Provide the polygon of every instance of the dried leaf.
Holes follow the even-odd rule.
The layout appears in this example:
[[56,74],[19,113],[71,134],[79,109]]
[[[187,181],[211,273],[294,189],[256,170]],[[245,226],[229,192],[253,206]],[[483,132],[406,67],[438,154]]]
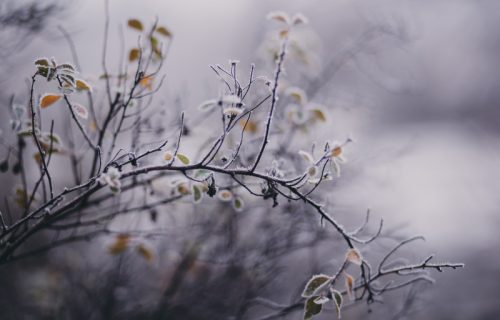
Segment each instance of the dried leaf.
[[290,96],[296,100],[299,104],[306,104],[308,99],[306,94],[305,91],[300,88],[296,87],[291,87],[286,89],[285,94]]
[[137,19],[129,19],[128,22],[128,26],[131,28],[141,31],[143,31],[143,24]]
[[113,255],[115,255],[123,253],[128,247],[130,240],[130,236],[127,234],[118,234],[115,239],[115,240],[108,248],[108,252]]
[[357,249],[351,248],[353,249],[349,249],[346,255],[346,259],[347,261],[359,266],[361,266],[362,262],[362,257],[360,253]]
[[353,289],[354,287],[354,279],[351,275],[347,274],[345,274],[345,285],[348,296],[350,300],[354,300],[354,293]]
[[331,151],[331,156],[334,157],[338,157],[342,154],[342,150],[343,151],[341,146],[338,146],[334,147]]
[[220,190],[218,193],[218,198],[222,201],[227,202],[232,200],[233,198],[233,193],[229,190]]
[[163,155],[163,159],[166,161],[171,161],[173,158],[173,153],[170,151],[166,151]]
[[152,251],[143,244],[141,243],[136,247],[137,251],[137,253],[141,256],[148,262],[152,262],[153,258],[153,254]]
[[138,59],[139,59],[140,54],[140,50],[137,48],[132,48],[129,53],[129,61],[132,62]]
[[313,109],[311,109],[312,114],[313,112],[313,117],[318,120],[324,122],[326,122],[326,117],[324,113],[321,109],[317,108]]
[[316,275],[311,278],[306,285],[304,290],[302,294],[302,297],[310,297],[330,282],[333,278],[329,276],[322,274],[318,275]]
[[162,35],[166,37],[171,37],[172,35],[172,34],[166,27],[162,26],[161,26],[157,28],[156,31],[157,32]]
[[240,125],[243,129],[244,127],[245,132],[256,133],[258,129],[258,123],[254,121],[250,120],[241,119],[239,122]]
[[77,79],[76,82],[76,89],[82,91],[92,91],[92,87],[85,81],[81,79]]
[[41,108],[45,108],[53,104],[59,100],[63,96],[56,94],[46,94],[42,96],[42,97],[39,104]]
[[139,84],[144,88],[148,89],[150,92],[153,88],[152,84],[154,79],[152,76],[149,76],[142,78],[139,82]]

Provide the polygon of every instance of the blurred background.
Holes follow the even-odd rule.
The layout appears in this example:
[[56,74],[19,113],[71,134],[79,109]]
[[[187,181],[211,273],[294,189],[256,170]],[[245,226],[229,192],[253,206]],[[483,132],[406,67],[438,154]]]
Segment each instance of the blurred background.
[[[355,142],[349,146],[342,175],[328,197],[336,217],[347,224],[361,221],[368,207],[377,218],[383,217],[387,227],[405,235],[423,234],[427,241],[418,245],[416,252],[436,252],[438,259],[465,262],[465,269],[436,275],[437,282],[419,298],[421,304],[400,318],[417,319],[498,319],[500,315],[500,237],[498,233],[500,198],[500,2],[493,0],[376,0],[298,1],[290,0],[246,1],[200,0],[110,0],[110,28],[109,61],[112,65],[123,41],[129,46],[137,42],[136,34],[127,30],[120,36],[130,17],[152,22],[156,17],[173,31],[174,37],[166,64],[165,96],[182,95],[184,105],[192,107],[213,96],[218,86],[208,65],[238,59],[243,66],[256,62],[258,73],[272,76],[266,58],[266,39],[270,24],[264,18],[269,11],[282,10],[291,14],[301,12],[310,19],[304,32],[305,44],[313,54],[305,64],[287,64],[286,69],[304,69],[299,80],[312,84],[308,94],[327,108],[331,124],[320,128],[309,138],[342,140],[351,136]],[[105,13],[102,0],[53,1],[55,7],[37,17],[38,25],[12,24],[9,7],[41,2],[3,0],[0,6],[0,103],[5,107],[11,94],[24,95],[27,89],[25,82],[32,70],[32,61],[39,56],[57,56],[58,61],[72,61],[71,53],[58,27],[63,25],[74,41],[84,73],[90,77],[99,77]],[[376,305],[371,307],[375,318],[388,319],[404,307],[395,296],[391,311]],[[364,309],[358,313],[346,311],[345,318],[365,318]],[[0,119],[8,119],[7,108],[1,108]],[[293,267],[285,273],[295,275]]]

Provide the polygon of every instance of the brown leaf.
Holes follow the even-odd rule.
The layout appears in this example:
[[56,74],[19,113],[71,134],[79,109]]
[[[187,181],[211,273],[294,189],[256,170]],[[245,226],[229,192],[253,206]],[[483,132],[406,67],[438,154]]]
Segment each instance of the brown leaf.
[[130,236],[127,234],[118,234],[116,237],[115,241],[108,247],[108,252],[113,255],[115,255],[123,253],[128,247],[130,240]]
[[151,262],[152,262],[153,258],[153,254],[149,248],[142,244],[140,244],[137,246],[137,250],[138,254],[142,256],[146,261]]
[[254,121],[250,120],[246,121],[248,120],[241,119],[239,122],[240,126],[243,128],[244,128],[245,132],[256,133],[258,129],[258,123]]
[[128,22],[128,26],[131,28],[141,31],[143,31],[143,26],[141,22],[137,19],[129,19]]
[[129,61],[132,62],[138,59],[139,59],[140,54],[140,50],[138,48],[134,48],[130,50],[129,55]]
[[157,28],[156,31],[157,32],[162,35],[166,37],[171,37],[172,35],[172,34],[166,27],[162,26],[161,26]]

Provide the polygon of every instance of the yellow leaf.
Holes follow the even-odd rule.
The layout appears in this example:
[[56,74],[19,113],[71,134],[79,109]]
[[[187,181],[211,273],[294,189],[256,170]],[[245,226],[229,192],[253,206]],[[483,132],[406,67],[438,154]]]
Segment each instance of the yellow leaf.
[[152,83],[154,78],[152,76],[149,76],[142,78],[139,82],[139,84],[144,88],[149,89],[147,90],[151,91],[153,87],[152,88]]
[[41,165],[42,161],[41,156],[42,155],[38,152],[33,155],[35,156],[33,156],[38,165]]
[[92,91],[92,89],[90,85],[85,81],[81,79],[77,79],[76,82],[76,89],[81,91],[85,90],[88,91]]
[[139,49],[138,48],[134,48],[130,50],[129,55],[129,61],[132,62],[138,59],[139,59],[140,53]]
[[128,247],[130,240],[130,236],[127,234],[118,234],[116,237],[115,241],[108,247],[108,252],[113,255],[115,255],[123,253]]
[[143,26],[141,22],[139,20],[135,19],[129,19],[128,22],[128,26],[131,28],[141,31],[143,31]]
[[281,31],[280,31],[279,35],[282,39],[288,36],[289,32],[290,31],[286,29]]
[[40,104],[39,104],[41,108],[45,108],[53,104],[59,100],[62,96],[61,95],[53,94],[44,94],[40,100]]
[[157,28],[156,31],[157,32],[166,37],[171,37],[172,35],[172,34],[166,27],[162,26],[161,26]]
[[143,244],[139,244],[137,247],[137,250],[138,254],[142,256],[146,261],[151,262],[152,262],[153,258],[153,255],[150,249],[149,249],[145,246]]

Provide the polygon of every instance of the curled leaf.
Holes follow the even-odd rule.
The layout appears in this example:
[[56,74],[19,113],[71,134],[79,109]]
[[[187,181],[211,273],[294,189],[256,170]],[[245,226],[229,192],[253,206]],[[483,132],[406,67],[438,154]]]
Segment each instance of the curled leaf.
[[285,23],[285,24],[290,25],[291,21],[291,20],[288,14],[284,12],[280,11],[273,11],[268,14],[267,17],[268,20],[274,20]]
[[298,13],[294,15],[292,19],[292,24],[295,25],[306,24],[308,23],[308,19],[303,14],[299,13]]
[[53,104],[59,100],[63,96],[56,94],[46,94],[42,96],[42,97],[39,104],[41,108],[45,108]]
[[346,261],[350,262],[356,265],[361,266],[362,262],[362,257],[360,253],[357,249],[351,248],[353,249],[349,249],[346,255]]
[[353,291],[354,285],[354,279],[351,275],[347,274],[345,274],[345,285],[348,296],[350,300],[354,300],[354,289]]
[[337,312],[337,316],[339,320],[341,317],[341,309],[343,305],[343,298],[342,294],[338,291],[334,289],[332,289],[331,292],[333,299],[334,305]]
[[315,109],[311,109],[311,111],[313,115],[314,119],[316,119],[323,122],[326,122],[326,117],[323,111],[324,110],[322,110],[318,108],[313,108]]

